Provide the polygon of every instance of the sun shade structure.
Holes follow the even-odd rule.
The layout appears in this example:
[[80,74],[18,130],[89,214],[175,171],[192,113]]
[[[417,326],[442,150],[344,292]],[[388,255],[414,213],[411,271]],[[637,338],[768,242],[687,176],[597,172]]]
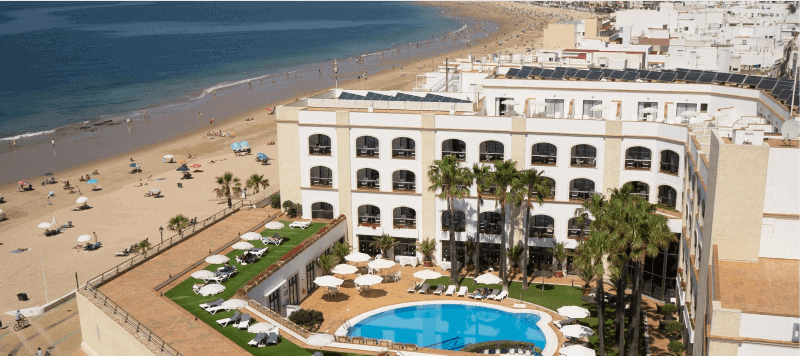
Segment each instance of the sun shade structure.
[[247,330],[250,333],[264,333],[272,331],[275,327],[275,326],[269,323],[263,322],[255,324],[249,326]]
[[329,334],[321,333],[313,334],[306,339],[306,343],[312,346],[321,347],[326,346],[330,344],[334,341],[334,336]]
[[490,273],[486,273],[484,274],[479,276],[474,279],[475,284],[497,284],[502,283],[502,279]]
[[200,270],[192,273],[191,276],[192,278],[199,279],[203,280],[215,277],[215,273],[209,270]]
[[314,283],[322,287],[336,287],[340,286],[343,282],[343,280],[335,277],[333,276],[322,276],[314,279]]
[[414,277],[420,279],[424,279],[424,280],[440,278],[442,274],[438,272],[426,269],[425,270],[419,271],[414,273]]
[[336,274],[352,274],[357,272],[358,268],[354,266],[346,264],[339,264],[334,267],[331,271],[331,273]]
[[563,306],[565,307],[558,308],[557,312],[561,315],[568,318],[572,318],[579,319],[588,317],[590,314],[590,310],[577,306]]
[[198,293],[203,296],[209,296],[218,294],[224,291],[227,288],[223,285],[219,284],[210,284],[204,286],[200,288]]
[[229,257],[222,255],[213,255],[206,258],[205,261],[206,262],[210,264],[222,264],[229,261]]
[[561,348],[559,351],[560,355],[565,356],[595,356],[596,352],[593,350],[581,345],[573,345],[567,347]]
[[243,308],[249,304],[245,301],[240,299],[229,299],[221,304],[222,307],[229,309],[239,309]]
[[283,228],[286,226],[282,223],[278,222],[270,222],[266,224],[265,225],[265,229],[272,230],[278,230]]
[[593,335],[594,333],[590,328],[582,325],[568,325],[561,328],[560,330],[565,337],[578,338],[589,337]]
[[37,225],[37,227],[41,229],[48,229],[52,228],[52,224],[48,222],[43,222]]
[[158,188],[154,188],[150,190],[150,193],[155,195],[156,194],[162,193],[160,192],[162,191]]
[[393,267],[396,263],[393,261],[385,259],[377,259],[373,261],[371,261],[368,265],[369,267],[375,269],[382,269],[389,268]]
[[369,286],[381,283],[383,280],[383,278],[377,275],[372,275],[366,274],[368,275],[364,275],[357,277],[354,281],[354,283],[358,285],[364,285]]
[[93,237],[90,235],[82,235],[78,237],[77,241],[80,242],[86,242],[90,241]]
[[249,241],[254,240],[258,240],[262,238],[263,237],[259,234],[254,232],[248,232],[240,236],[241,239]]
[[345,260],[349,261],[350,262],[364,262],[369,260],[372,258],[367,254],[359,252],[354,252],[350,254],[346,256],[345,255]]
[[76,203],[81,204],[88,202],[88,198],[84,196],[83,196],[76,199]]
[[248,250],[254,248],[254,245],[250,243],[243,241],[239,242],[238,242],[232,245],[232,248],[238,250]]

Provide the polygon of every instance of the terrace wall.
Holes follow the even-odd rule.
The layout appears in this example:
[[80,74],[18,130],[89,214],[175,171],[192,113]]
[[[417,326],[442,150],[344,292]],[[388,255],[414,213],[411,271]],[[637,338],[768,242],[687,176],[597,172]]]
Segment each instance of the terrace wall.
[[90,356],[119,354],[122,349],[127,356],[147,356],[162,355],[162,353],[152,351],[129,331],[122,326],[131,327],[127,324],[119,322],[113,319],[120,316],[113,316],[105,310],[94,304],[98,299],[89,299],[80,292],[77,292],[76,297],[80,312],[79,317],[82,334],[81,349]]

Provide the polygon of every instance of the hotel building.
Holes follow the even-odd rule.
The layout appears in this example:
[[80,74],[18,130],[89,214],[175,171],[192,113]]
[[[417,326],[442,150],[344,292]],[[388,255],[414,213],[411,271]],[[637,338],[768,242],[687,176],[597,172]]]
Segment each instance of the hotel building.
[[436,93],[386,91],[332,90],[277,109],[281,199],[302,204],[304,219],[329,218],[345,214],[350,225],[347,238],[356,250],[373,255],[378,253],[369,243],[384,233],[399,239],[394,258],[420,256],[415,244],[428,237],[437,240],[436,262],[450,261],[447,203],[429,189],[428,166],[445,155],[455,155],[466,168],[500,159],[515,161],[518,169],[539,169],[553,184],[549,195],[531,210],[531,234],[523,237],[524,210],[514,209],[502,217],[489,189],[477,216],[477,191],[473,185],[468,198],[456,200],[453,208],[459,261],[465,261],[463,242],[481,230],[481,260],[484,265],[496,265],[500,254],[500,230],[504,223],[510,224],[509,243],[529,242],[529,270],[552,270],[553,260],[548,248],[558,241],[573,249],[589,227],[576,224],[573,214],[586,196],[632,183],[636,193],[660,207],[678,241],[645,264],[645,294],[660,300],[677,302],[685,329],[684,340],[691,345],[694,355],[797,354],[800,319],[798,284],[800,152],[797,139],[785,140],[778,132],[789,116],[788,101],[772,92],[786,81],[766,87],[724,80],[724,73],[705,83],[692,78],[709,73],[680,73],[676,76],[636,72],[632,80],[614,79],[614,71],[588,75],[548,73],[547,80],[513,68],[494,67],[491,73],[475,71],[466,65],[446,79],[448,88],[459,88],[460,92]]

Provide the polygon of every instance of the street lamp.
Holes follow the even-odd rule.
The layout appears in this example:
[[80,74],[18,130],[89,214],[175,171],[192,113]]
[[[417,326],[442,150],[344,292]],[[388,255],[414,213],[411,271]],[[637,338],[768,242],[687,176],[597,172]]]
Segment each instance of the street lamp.
[[160,228],[159,226],[159,230],[161,237],[161,243],[163,243],[163,233],[164,229],[162,225]]
[[335,88],[338,89],[338,70],[339,70],[337,61],[335,58],[333,62],[332,61],[333,69],[333,70],[335,74]]

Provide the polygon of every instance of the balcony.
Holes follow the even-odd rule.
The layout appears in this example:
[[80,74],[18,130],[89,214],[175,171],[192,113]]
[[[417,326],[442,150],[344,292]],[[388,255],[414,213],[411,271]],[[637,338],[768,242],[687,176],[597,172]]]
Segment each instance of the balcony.
[[449,156],[454,156],[460,161],[464,161],[466,158],[466,152],[464,151],[454,151],[446,150],[448,151],[443,150],[442,153],[442,157]]
[[415,216],[405,217],[405,215],[401,215],[400,217],[394,217],[393,222],[393,227],[396,229],[416,229],[416,220]]
[[531,157],[531,165],[538,165],[555,166],[557,161],[556,155],[534,154]]
[[570,192],[570,200],[585,200],[589,199],[592,195],[596,193],[594,190],[585,190],[571,189]]
[[625,163],[625,169],[634,170],[650,170],[651,166],[651,158],[638,158],[640,159],[632,158],[626,158]]
[[579,157],[573,156],[570,163],[572,167],[578,167],[591,168],[596,167],[596,158],[594,157],[589,156]]
[[679,165],[675,163],[661,162],[660,167],[660,173],[663,173],[672,175],[676,176],[678,175]]
[[415,149],[403,148],[394,148],[392,151],[392,158],[395,159],[415,159]]
[[332,187],[332,185],[333,179],[328,177],[318,177],[312,176],[311,179],[311,186],[313,187],[328,188]]
[[313,145],[309,145],[309,154],[311,155],[330,156],[331,154],[331,146]]
[[554,238],[554,229],[552,225],[546,227],[542,226],[534,226],[530,227],[529,237],[542,238]]
[[365,178],[361,179],[358,179],[356,183],[357,183],[357,190],[379,190],[380,188],[380,183],[379,179],[374,179]]
[[378,147],[366,146],[361,146],[356,148],[356,156],[358,157],[371,158],[378,158],[379,156],[379,149]]
[[411,181],[393,181],[393,191],[408,192],[415,192],[416,188],[416,186],[415,182]]

